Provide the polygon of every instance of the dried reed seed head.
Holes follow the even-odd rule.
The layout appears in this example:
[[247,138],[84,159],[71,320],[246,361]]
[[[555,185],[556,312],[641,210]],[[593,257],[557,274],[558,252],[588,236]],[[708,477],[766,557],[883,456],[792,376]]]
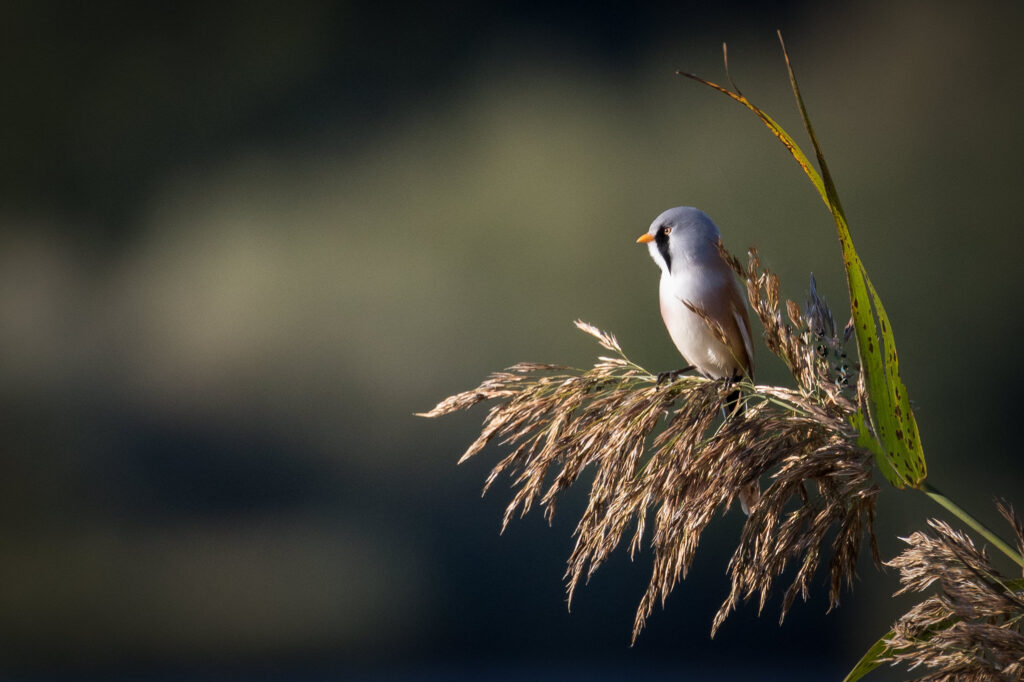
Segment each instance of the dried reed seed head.
[[723,260],[741,280],[746,281],[751,278],[749,276],[753,271],[745,267],[740,263],[739,259],[726,249],[723,242],[719,239],[717,246],[719,253]]
[[[799,569],[782,600],[781,618],[799,595],[806,599],[827,538],[834,529],[828,568],[830,604],[837,604],[842,587],[851,583],[861,541],[866,534],[877,557],[873,528],[875,496],[871,453],[858,447],[849,421],[856,404],[834,389],[800,337],[779,315],[779,280],[773,273],[761,271],[757,250],[750,250],[746,268],[720,246],[723,259],[746,281],[749,303],[763,325],[766,344],[787,363],[798,383],[798,390],[684,376],[666,385],[627,358],[614,336],[578,320],[575,325],[614,354],[582,372],[555,365],[524,363],[490,376],[479,387],[444,400],[424,416],[439,416],[487,400],[499,401],[487,414],[481,434],[459,461],[475,455],[492,439],[513,448],[488,475],[485,490],[506,472],[514,490],[502,524],[538,505],[551,521],[559,494],[577,481],[587,467],[593,471],[588,503],[575,530],[576,543],[565,570],[569,599],[632,530],[628,544],[632,554],[648,543],[655,557],[651,578],[638,608],[633,632],[636,638],[657,603],[662,603],[691,567],[702,533],[718,510],[729,507],[740,491],[767,476],[770,483],[748,518],[728,568],[732,588],[713,622],[713,634],[730,611],[756,594],[762,609],[775,582],[792,561]],[[744,410],[719,423],[728,396],[739,390]],[[799,326],[800,312],[786,302],[792,323]],[[690,306],[716,329],[706,312]]]
[[[926,591],[937,585],[938,593],[926,598],[898,619],[893,628],[893,636],[886,641],[891,653],[884,659],[894,664],[927,671],[920,679],[1020,679],[1024,672],[1024,592],[1019,581],[1009,581],[1001,577],[991,565],[984,551],[977,548],[969,537],[943,522],[932,519],[927,522],[932,532],[916,532],[904,540],[909,547],[887,564],[900,569],[902,586],[897,594]],[[1001,502],[999,508],[1021,541],[1021,524],[1010,506]]]
[[614,335],[603,331],[591,324],[581,320],[576,320],[574,323],[576,327],[597,339],[601,346],[611,351],[622,354],[622,350],[617,340]]
[[800,328],[803,324],[803,320],[802,320],[798,305],[794,301],[787,299],[786,303],[788,316],[794,327]]
[[702,319],[716,336],[716,337],[724,346],[729,346],[729,340],[720,322],[709,314],[706,309],[689,301],[684,300],[683,303],[688,309]]
[[823,338],[832,338],[836,336],[834,319],[830,309],[823,299],[818,295],[816,281],[812,273],[810,277],[808,298],[805,307],[805,316],[807,320],[809,329],[817,336]]
[[[1004,500],[996,500],[997,509],[1000,513],[1007,521],[1010,525],[1014,533],[1015,537],[1017,551],[1024,557],[1024,522],[1016,514],[1013,506]],[[1022,569],[1022,575],[1024,575],[1024,569]]]

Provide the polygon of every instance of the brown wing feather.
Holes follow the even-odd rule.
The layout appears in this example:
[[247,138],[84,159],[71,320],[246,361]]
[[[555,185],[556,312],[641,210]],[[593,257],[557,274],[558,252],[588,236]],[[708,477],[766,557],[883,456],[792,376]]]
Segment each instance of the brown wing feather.
[[731,348],[744,373],[752,380],[754,372],[751,329],[746,306],[739,292],[738,286],[733,285],[730,289],[729,299],[730,319],[732,326],[730,337],[732,341]]

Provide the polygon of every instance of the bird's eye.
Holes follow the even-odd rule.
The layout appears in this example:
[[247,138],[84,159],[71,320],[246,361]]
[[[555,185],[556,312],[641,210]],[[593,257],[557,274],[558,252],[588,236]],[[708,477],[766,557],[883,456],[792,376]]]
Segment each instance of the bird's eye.
[[667,236],[671,233],[672,229],[671,226],[670,226],[665,225],[662,229],[662,233]]

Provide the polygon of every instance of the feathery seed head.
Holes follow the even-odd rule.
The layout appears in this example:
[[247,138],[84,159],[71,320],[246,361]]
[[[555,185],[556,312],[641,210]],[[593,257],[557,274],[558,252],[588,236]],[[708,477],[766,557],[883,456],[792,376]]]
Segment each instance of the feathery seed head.
[[[749,302],[762,323],[766,345],[788,365],[798,385],[796,389],[684,376],[662,386],[655,375],[629,360],[614,336],[578,320],[575,324],[615,356],[601,358],[587,371],[554,365],[523,363],[492,375],[476,388],[446,399],[422,416],[437,417],[488,400],[495,401],[478,436],[459,461],[464,461],[495,440],[511,449],[487,476],[485,491],[503,474],[508,473],[514,493],[503,518],[503,526],[538,505],[550,522],[560,493],[576,482],[588,467],[593,473],[588,503],[575,529],[576,542],[565,573],[569,598],[626,538],[631,554],[649,546],[654,556],[653,572],[636,614],[633,635],[638,635],[652,611],[688,573],[703,532],[719,509],[726,509],[753,481],[770,481],[747,519],[728,567],[732,586],[712,624],[712,634],[740,601],[756,596],[761,609],[773,586],[791,561],[798,567],[780,608],[783,618],[798,595],[806,599],[824,551],[831,554],[828,563],[830,605],[837,605],[843,585],[851,585],[862,539],[867,535],[877,562],[873,528],[876,488],[872,478],[873,454],[857,445],[857,434],[849,420],[857,405],[834,380],[828,362],[814,351],[808,320],[832,319],[818,296],[814,316],[787,301],[788,325],[779,311],[779,279],[761,268],[756,250],[751,250],[746,267],[720,246],[722,256],[746,283]],[[723,404],[738,390],[745,409],[721,421]]]

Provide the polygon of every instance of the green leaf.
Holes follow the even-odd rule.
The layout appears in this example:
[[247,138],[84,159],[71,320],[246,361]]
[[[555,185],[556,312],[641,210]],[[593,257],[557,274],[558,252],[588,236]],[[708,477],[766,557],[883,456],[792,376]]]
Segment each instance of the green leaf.
[[867,449],[874,453],[876,463],[883,475],[888,481],[899,480],[899,476],[886,457],[879,443],[875,438],[871,430],[866,424],[863,409],[859,408],[856,412],[850,419],[850,423],[858,432],[858,445]]
[[868,420],[860,412],[852,421],[860,434],[859,442],[874,452],[878,468],[894,487],[919,486],[928,474],[916,422],[905,387],[898,374],[898,357],[892,328],[881,301],[854,247],[847,222],[835,187],[803,102],[784,42],[782,47],[793,92],[807,132],[811,140],[821,174],[814,169],[808,158],[789,134],[767,114],[751,102],[733,85],[735,92],[690,73],[678,72],[726,95],[745,106],[759,118],[789,151],[811,181],[834,218],[843,255],[862,373],[866,377]]
[[886,644],[886,640],[894,636],[895,632],[891,630],[890,631],[872,645],[872,646],[862,657],[844,679],[844,682],[854,682],[860,679],[882,664],[879,659],[885,657],[889,652],[889,648]]

